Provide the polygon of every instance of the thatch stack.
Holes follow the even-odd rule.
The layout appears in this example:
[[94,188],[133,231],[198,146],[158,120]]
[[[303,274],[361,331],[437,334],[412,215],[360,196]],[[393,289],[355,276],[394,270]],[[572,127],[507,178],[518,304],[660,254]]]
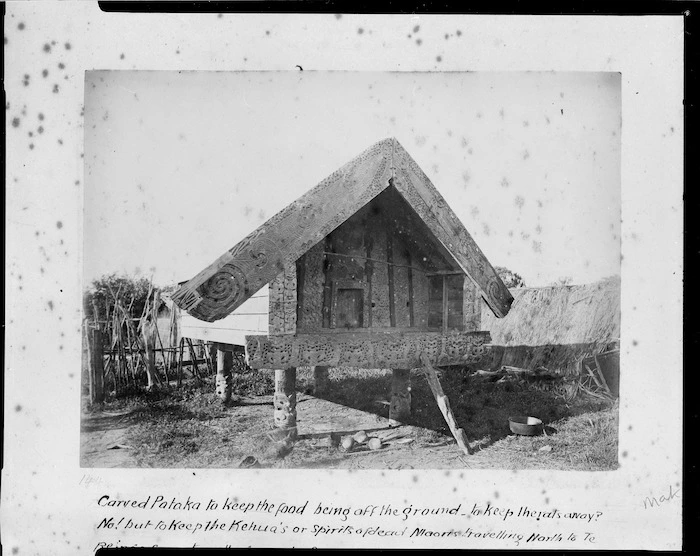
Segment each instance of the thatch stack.
[[603,352],[611,344],[620,340],[620,278],[611,278],[594,284],[575,286],[559,286],[539,288],[516,288],[510,290],[515,299],[506,318],[498,319],[488,310],[482,311],[482,329],[491,332],[493,360],[490,368],[499,368],[504,365],[533,369],[541,367],[570,376],[578,373],[578,364],[582,358]]

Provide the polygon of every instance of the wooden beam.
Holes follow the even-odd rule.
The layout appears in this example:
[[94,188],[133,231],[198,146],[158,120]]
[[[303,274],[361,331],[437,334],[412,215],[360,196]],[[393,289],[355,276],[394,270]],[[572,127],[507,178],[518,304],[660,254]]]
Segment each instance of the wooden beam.
[[390,227],[386,225],[386,251],[388,267],[387,269],[388,273],[389,308],[390,324],[391,328],[396,326],[395,288],[394,279],[393,252],[393,238]]
[[221,399],[224,404],[230,403],[232,396],[232,377],[233,355],[231,351],[225,351],[221,345],[217,345],[217,354],[216,359],[217,363],[216,386],[216,390],[217,396]]
[[415,327],[414,306],[414,295],[413,274],[413,270],[411,266],[412,260],[411,256],[410,251],[406,251],[406,255],[408,262],[407,278],[408,284],[409,306],[409,327]]
[[433,365],[456,365],[479,362],[488,350],[483,346],[491,341],[489,332],[466,332],[443,334],[436,332],[393,332],[375,333],[359,332],[355,333],[279,335],[275,336],[246,336],[246,350],[249,367],[254,368],[295,368],[299,366],[351,366],[363,368],[385,368],[408,369],[421,366],[420,354],[425,353]]
[[472,454],[472,450],[470,446],[464,430],[458,427],[448,399],[441,386],[436,369],[432,366],[429,358],[422,352],[420,358],[429,385],[436,401],[450,430],[458,445],[463,452],[468,455]]
[[88,344],[90,349],[90,359],[91,363],[90,370],[90,398],[92,403],[100,403],[104,401],[104,382],[103,351],[103,334],[99,328],[93,328],[91,331],[91,340]]
[[392,159],[395,175],[392,184],[449,251],[453,257],[478,286],[489,306],[497,317],[503,317],[509,312],[513,297],[472,237],[426,175],[399,143],[395,141]]
[[314,395],[318,396],[323,395],[327,393],[329,388],[329,370],[328,366],[314,366],[313,370],[314,384]]
[[296,368],[275,369],[275,390],[273,398],[274,414],[274,424],[276,428],[287,430],[290,437],[296,438]]
[[389,417],[393,424],[404,423],[410,419],[411,412],[410,373],[410,369],[392,369],[391,396],[389,411]]

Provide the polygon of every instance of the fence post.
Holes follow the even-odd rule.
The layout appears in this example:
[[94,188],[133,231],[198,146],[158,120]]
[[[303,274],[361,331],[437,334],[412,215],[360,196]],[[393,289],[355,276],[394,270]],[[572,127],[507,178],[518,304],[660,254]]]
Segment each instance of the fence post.
[[104,401],[104,378],[103,355],[103,336],[99,327],[91,329],[91,348],[90,389],[90,398],[92,403],[100,403]]

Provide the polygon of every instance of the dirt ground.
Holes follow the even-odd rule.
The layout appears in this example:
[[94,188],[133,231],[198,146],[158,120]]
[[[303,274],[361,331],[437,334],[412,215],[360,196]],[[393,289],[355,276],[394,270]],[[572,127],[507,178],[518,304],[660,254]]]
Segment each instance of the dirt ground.
[[[178,438],[160,439],[156,430],[146,450],[139,442],[149,434],[149,424],[142,421],[138,410],[106,411],[83,415],[81,442],[81,466],[103,468],[145,467],[226,468],[246,467],[241,463],[247,458],[261,468],[403,469],[476,469],[483,468],[596,469],[596,463],[582,459],[574,461],[569,454],[577,447],[567,445],[563,435],[557,435],[557,428],[547,427],[544,434],[537,437],[507,436],[492,444],[483,446],[473,443],[474,453],[468,456],[460,450],[451,436],[417,426],[403,425],[395,426],[382,416],[304,394],[298,396],[298,441],[284,458],[270,456],[270,438],[272,411],[272,396],[243,397],[236,405],[223,409],[216,418],[197,421],[188,428],[184,425]],[[365,443],[346,453],[337,446],[338,438],[360,430],[366,431],[368,436],[391,437],[378,451],[369,450]],[[600,425],[593,414],[577,420],[577,438],[581,437],[580,430],[593,436],[599,433]],[[182,441],[183,449],[173,458],[172,445]]]

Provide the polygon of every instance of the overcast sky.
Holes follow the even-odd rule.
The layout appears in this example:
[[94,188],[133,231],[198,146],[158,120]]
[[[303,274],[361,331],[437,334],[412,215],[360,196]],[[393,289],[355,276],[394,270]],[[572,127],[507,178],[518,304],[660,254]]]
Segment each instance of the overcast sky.
[[188,72],[107,71],[86,73],[85,139],[84,269],[86,281],[114,271],[153,277],[158,285],[189,279],[258,226],[374,142],[395,136],[441,192],[493,265],[505,266],[522,275],[528,286],[548,285],[564,275],[585,284],[620,272],[620,78],[618,73],[504,73]]

